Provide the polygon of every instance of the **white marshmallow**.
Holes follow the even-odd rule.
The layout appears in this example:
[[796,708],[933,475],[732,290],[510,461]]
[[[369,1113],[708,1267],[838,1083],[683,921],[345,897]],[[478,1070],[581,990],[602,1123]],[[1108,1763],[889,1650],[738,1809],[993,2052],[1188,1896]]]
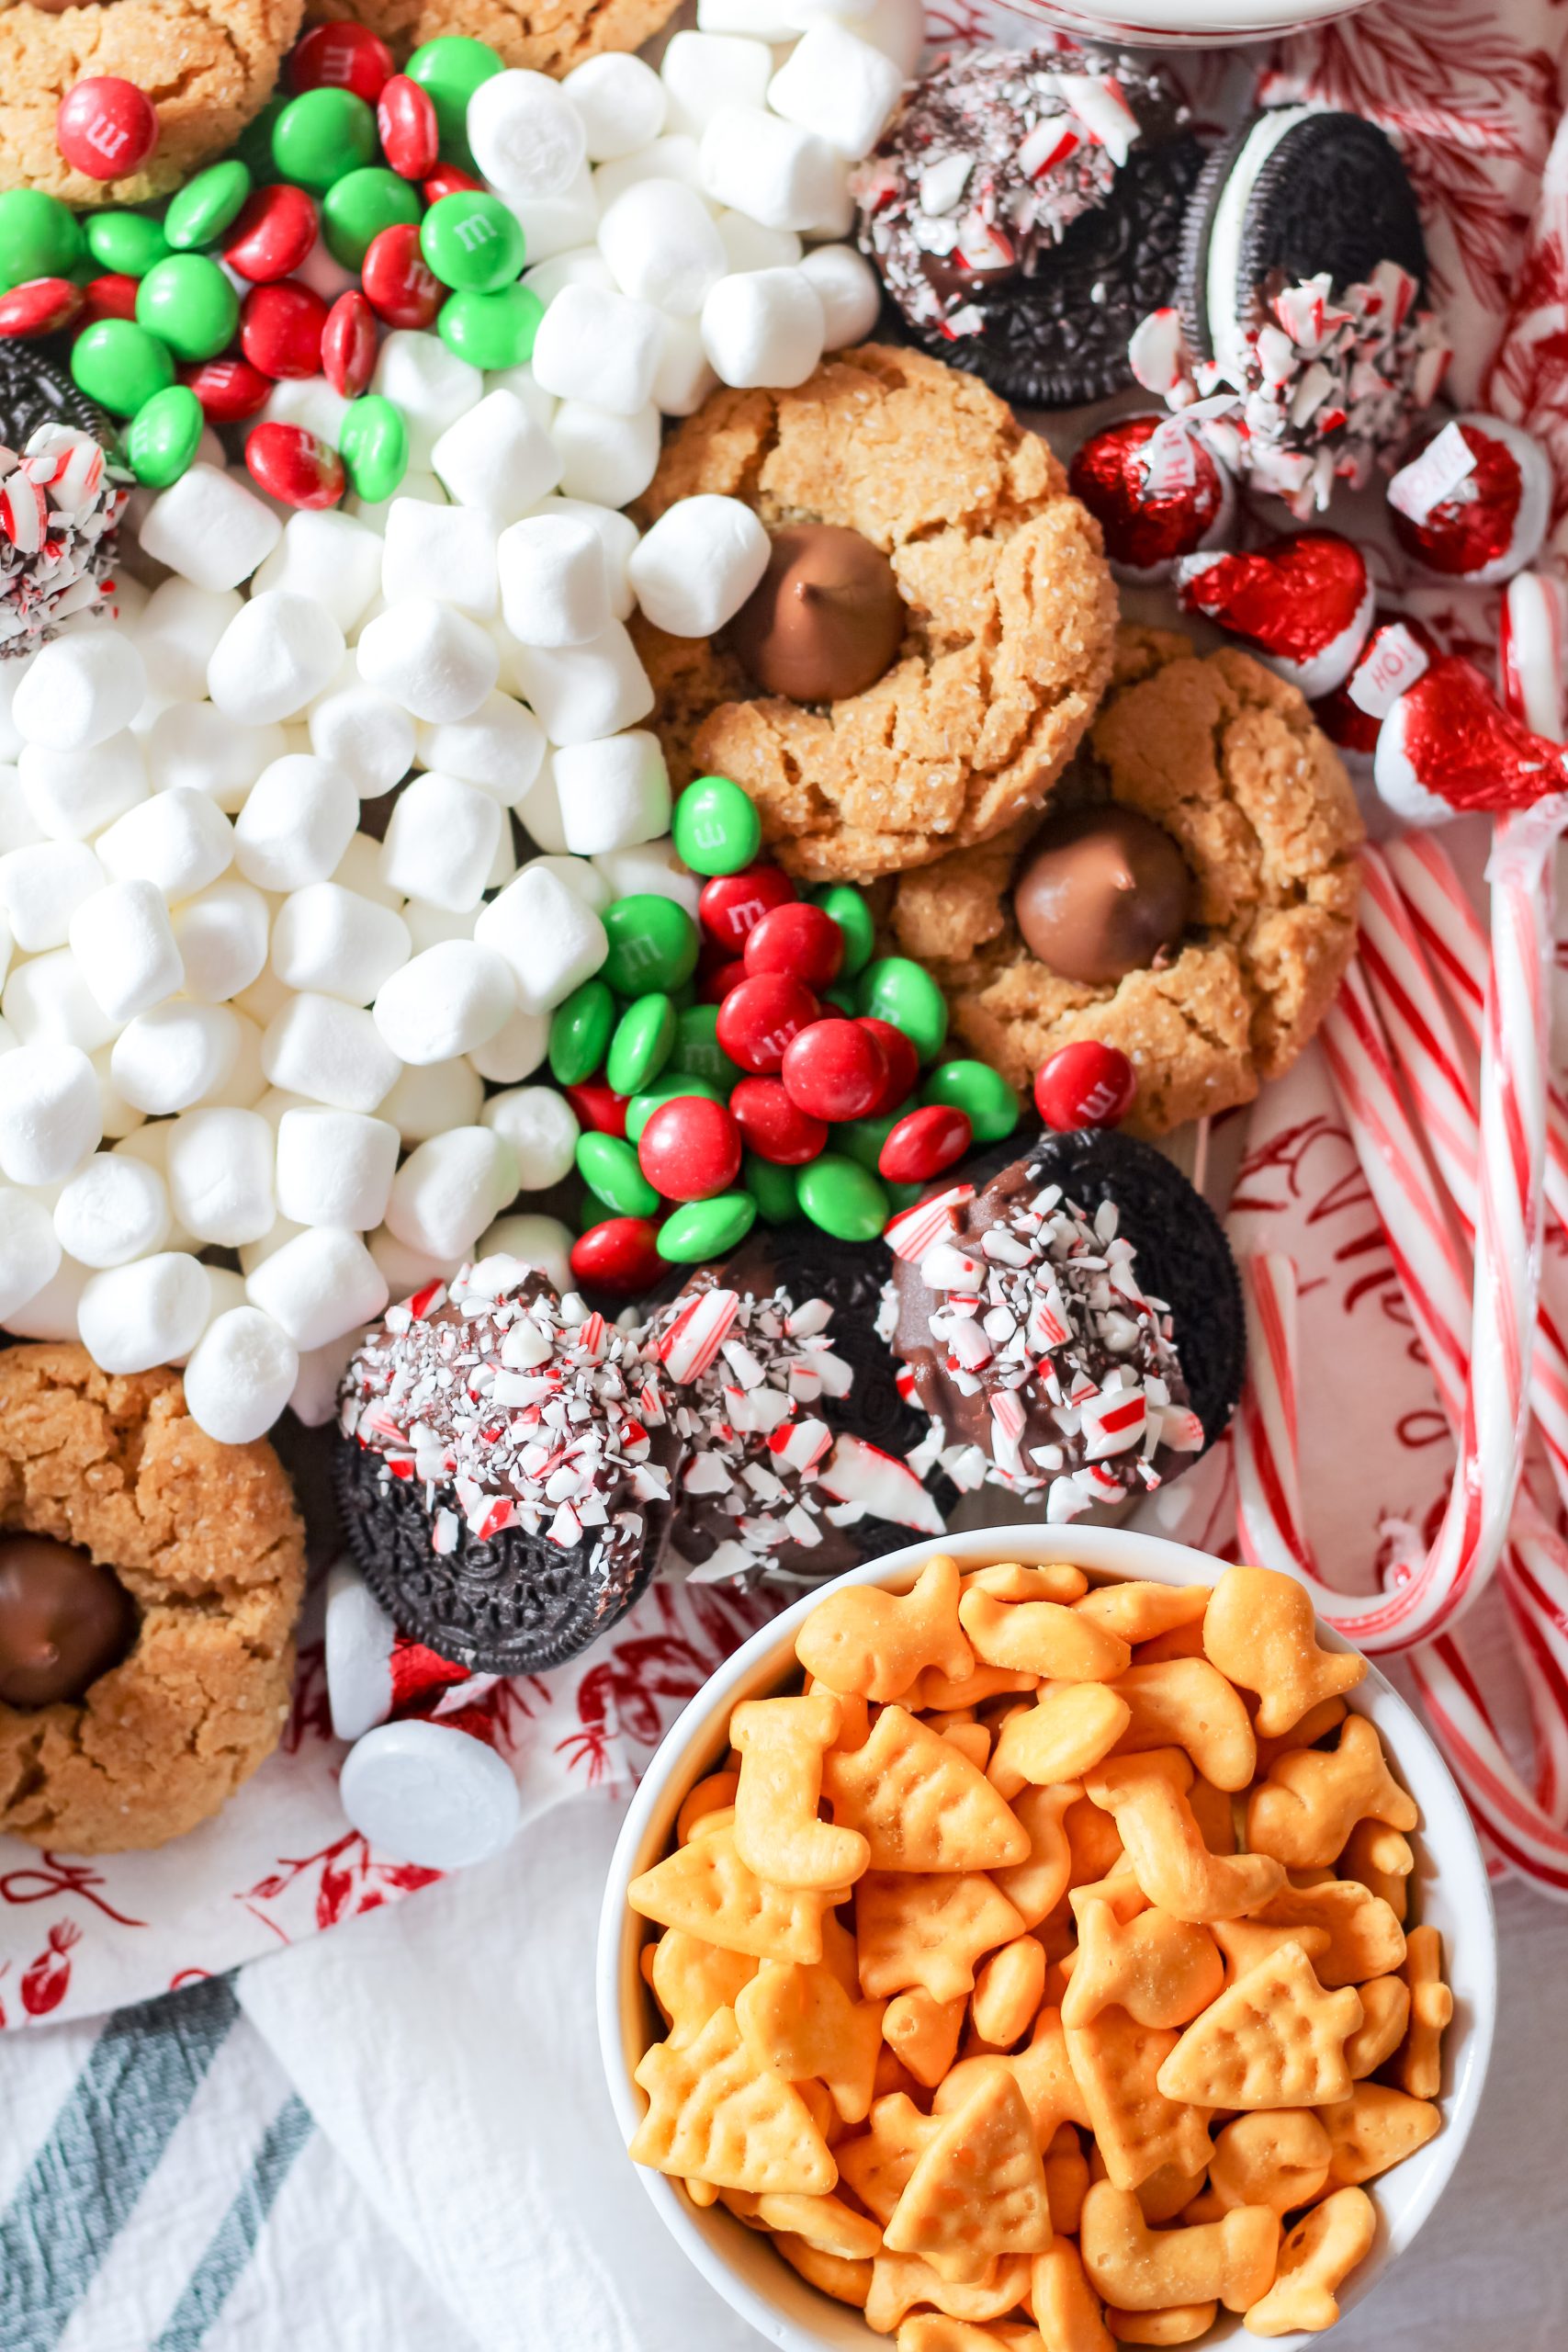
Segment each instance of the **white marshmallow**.
[[494,611],[496,603],[495,534],[485,515],[472,506],[442,506],[396,496],[389,506],[383,547],[381,590],[389,605],[412,596],[429,597],[480,618]]
[[220,1077],[203,1090],[197,1100],[201,1106],[251,1108],[267,1090],[267,1081],[261,1059],[262,1026],[245,1013],[229,1006],[238,1032],[234,1054]]
[[246,1277],[306,1228],[298,1226],[288,1219],[277,1216],[264,1233],[249,1243],[239,1245],[238,1255],[242,1272]]
[[59,841],[10,851],[0,856],[0,909],[16,945],[29,954],[63,945],[68,936],[70,921],[78,904],[102,888],[107,878],[95,853],[80,842]]
[[[14,764],[0,765],[0,854],[32,845],[46,837],[30,812],[18,771]],[[0,662],[0,679],[9,665]]]
[[530,364],[522,362],[509,368],[489,371],[484,378],[486,394],[503,390],[517,399],[531,420],[547,433],[557,404],[554,398],[536,385]]
[[592,175],[585,159],[569,186],[558,195],[542,198],[508,198],[509,208],[524,229],[527,251],[536,265],[593,240],[600,206]]
[[421,901],[410,900],[404,906],[403,918],[409,932],[412,953],[422,953],[429,947],[453,939],[471,939],[479,907],[457,912],[434,907]]
[[552,649],[519,647],[517,668],[528,699],[553,745],[576,744],[620,732],[648,716],[656,697],[624,625],[613,620],[603,633],[585,644]]
[[[281,379],[276,382],[259,413],[262,420],[300,426],[335,448],[339,447],[348,403],[321,376]],[[346,282],[351,286],[355,282],[351,277]]]
[[518,869],[520,874],[539,868],[552,872],[594,911],[601,912],[610,903],[613,893],[595,865],[586,858],[559,854],[548,854],[534,857]]
[[536,777],[517,802],[515,811],[531,843],[552,858],[566,856],[565,823],[557,786],[553,761],[547,757]]
[[154,882],[171,905],[199,892],[227,869],[233,854],[235,834],[227,819],[205,793],[177,786],[139,804],[115,821],[96,839],[96,854],[111,879],[123,881],[140,877]]
[[0,1320],[9,1321],[12,1316],[36,1299],[55,1278],[62,1264],[62,1247],[47,1207],[26,1193],[13,1188],[0,1189]]
[[432,465],[452,498],[499,526],[517,519],[554,489],[560,479],[560,463],[547,426],[536,418],[514,391],[500,389],[491,390],[441,435],[432,449]]
[[561,87],[582,120],[588,158],[595,163],[626,153],[657,136],[663,124],[666,102],[663,86],[652,68],[636,56],[610,52],[590,58],[565,75]]
[[573,1287],[570,1259],[573,1238],[570,1229],[559,1219],[543,1215],[525,1213],[501,1216],[480,1238],[479,1249],[483,1255],[507,1255],[541,1272],[563,1295]]
[[547,309],[564,287],[580,284],[615,291],[615,277],[597,244],[570,248],[529,267],[524,273],[521,282]]
[[822,305],[825,325],[824,350],[833,351],[852,346],[866,339],[874,331],[880,312],[881,298],[879,284],[870,265],[859,252],[845,243],[818,246],[804,255],[799,267]]
[[631,188],[652,179],[671,179],[700,190],[698,142],[688,133],[664,135],[625,156],[602,164],[593,172],[592,182],[601,215]]
[[23,795],[39,831],[49,839],[89,839],[148,795],[148,786],[141,749],[133,733],[126,729],[88,752],[57,752],[39,744],[26,744],[19,754],[18,772]]
[[236,477],[198,461],[152,503],[143,517],[139,537],[143,552],[201,588],[213,593],[237,588],[277,545],[283,527],[274,512]]
[[357,831],[350,842],[332,877],[339,885],[401,913],[404,902],[401,895],[385,885],[380,875],[381,842],[369,835]]
[[687,416],[695,413],[717,384],[717,379],[708,362],[702,343],[699,322],[695,318],[666,316],[663,345],[654,385],[654,403],[667,416]]
[[75,956],[67,948],[35,956],[13,971],[0,1000],[0,1014],[17,1041],[24,1045],[67,1044],[90,1054],[109,1045],[118,1026],[99,1004]]
[[337,1108],[368,1113],[376,1110],[400,1075],[400,1060],[382,1037],[370,1012],[313,991],[291,996],[265,1029],[262,1054],[264,1071],[271,1084]]
[[167,1130],[166,1175],[174,1215],[193,1238],[205,1245],[246,1249],[269,1233],[276,1217],[274,1195],[274,1135],[269,1123],[254,1109],[226,1106],[192,1109],[171,1122]]
[[653,840],[669,830],[671,804],[666,763],[658,738],[649,730],[634,729],[611,737],[558,749],[553,755],[555,779],[568,852],[584,857]]
[[513,524],[502,534],[496,548],[504,624],[520,645],[565,646],[584,643],[603,633],[610,622],[608,584],[602,542],[592,526],[577,516],[554,514],[529,516]]
[[170,1232],[171,1217],[167,1186],[159,1170],[127,1154],[97,1152],[63,1186],[54,1208],[54,1228],[61,1249],[76,1261],[96,1270],[118,1266],[162,1249]]
[[765,97],[777,115],[818,135],[846,160],[858,161],[868,155],[897,102],[902,84],[898,69],[884,52],[838,24],[826,19],[813,24],[770,82]]
[[123,1023],[161,1002],[182,986],[184,974],[166,905],[155,884],[141,877],[110,884],[77,907],[70,925],[71,947],[89,989],[110,1022]]
[[12,704],[13,721],[25,740],[58,752],[87,751],[130,725],[148,688],[145,666],[131,636],[114,628],[78,630],[44,645],[32,662]]
[[484,1092],[479,1077],[466,1059],[456,1057],[429,1065],[405,1068],[378,1109],[380,1116],[395,1125],[404,1145],[412,1146],[451,1127],[474,1124],[479,1118]]
[[247,1275],[248,1300],[279,1325],[294,1346],[303,1352],[320,1348],[380,1316],[389,1301],[388,1286],[359,1235],[338,1227],[310,1227],[287,1241]]
[[660,75],[667,92],[667,124],[671,132],[700,134],[716,111],[732,103],[759,108],[765,104],[773,61],[767,42],[743,37],[683,29],[671,38],[660,63]]
[[348,1364],[359,1342],[364,1327],[355,1327],[321,1349],[299,1351],[298,1378],[288,1400],[289,1409],[303,1428],[323,1427],[336,1419],[339,1388]]
[[214,649],[243,601],[235,589],[209,592],[175,574],[153,590],[134,627],[135,639],[145,664],[148,690],[177,703],[205,698],[207,667]]
[[606,208],[600,223],[600,246],[622,294],[671,312],[690,316],[698,311],[708,289],[728,268],[724,244],[709,208],[698,191],[673,179],[650,179],[638,184]]
[[398,912],[333,881],[308,885],[288,896],[278,910],[273,926],[271,958],[273,972],[288,989],[317,992],[355,1006],[367,1006],[385,981],[409,958],[412,944],[407,923]]
[[12,716],[15,697],[35,655],[17,654],[0,663],[0,761],[14,763],[23,740]]
[[117,1141],[134,1132],[144,1124],[146,1114],[127,1102],[114,1085],[110,1069],[110,1047],[99,1047],[90,1056],[99,1087],[100,1120],[104,1138],[109,1142]]
[[800,28],[794,0],[698,0],[696,17],[698,28],[708,33],[739,35],[774,44],[785,43],[796,39]]
[[[383,337],[371,388],[392,401],[403,416],[408,434],[410,468],[416,471],[429,471],[434,444],[444,432],[483,397],[483,379],[480,372],[450,352],[439,337],[423,331],[397,329]],[[409,495],[405,481],[400,494]]]
[[531,1075],[543,1062],[547,1048],[549,1023],[544,1014],[518,1009],[493,1036],[471,1051],[468,1058],[482,1078],[495,1084],[511,1085]]
[[539,324],[531,360],[537,382],[565,401],[592,401],[600,407],[626,416],[635,416],[649,401],[661,343],[661,321],[650,303],[583,283],[565,286],[550,304]]
[[141,1373],[189,1353],[207,1323],[211,1289],[207,1268],[187,1253],[164,1251],[92,1275],[82,1291],[78,1312],[82,1341],[99,1368],[116,1376]]
[[440,723],[468,718],[495,686],[500,659],[492,639],[475,621],[429,599],[412,596],[402,600],[367,624],[359,639],[357,653],[360,674],[372,685],[387,692],[418,719]]
[[130,1020],[113,1046],[110,1057],[111,1079],[126,1101],[153,1116],[188,1109],[226,1080],[240,1048],[239,1017],[229,1005],[202,1005],[181,1000],[157,1005]]
[[801,232],[815,228],[836,209],[843,178],[843,164],[825,140],[756,106],[726,105],[714,114],[704,130],[699,153],[703,190],[717,203],[747,212],[767,227]]
[[384,1226],[369,1236],[367,1246],[388,1283],[391,1298],[401,1301],[432,1281],[449,1281],[462,1259],[438,1259],[423,1250],[412,1249],[397,1238]]
[[702,337],[706,356],[723,382],[737,387],[790,387],[805,381],[820,361],[824,345],[825,318],[818,295],[800,269],[780,268],[730,276],[718,282],[706,300],[702,315]]
[[481,914],[476,926],[476,940],[505,959],[515,978],[517,1002],[525,1009],[546,1013],[601,967],[608,952],[608,936],[599,916],[547,866],[534,865],[523,872]]
[[176,704],[158,714],[142,741],[147,774],[154,794],[183,787],[203,791],[226,814],[238,811],[256,775],[286,749],[282,726],[250,727],[239,725],[207,701]]
[[[894,61],[903,83],[914,77],[927,40],[923,0],[873,0],[863,9],[843,5],[843,0],[837,0],[832,13],[845,19],[853,18],[856,36],[876,47]],[[796,14],[807,15],[808,0],[791,0]]]
[[480,1114],[481,1123],[504,1136],[513,1151],[521,1192],[543,1191],[562,1181],[572,1171],[581,1126],[567,1099],[551,1086],[517,1086],[490,1098]]
[[732,209],[719,211],[716,223],[731,273],[799,265],[804,250],[800,237],[793,231],[770,228]]
[[772,542],[754,511],[739,499],[701,492],[674,502],[645,534],[631,560],[629,574],[639,605],[649,621],[673,637],[710,637],[732,618],[760,582],[767,568]]
[[[647,489],[657,469],[660,445],[660,425],[658,409],[651,402],[633,414],[625,414],[586,400],[562,400],[552,431],[562,463],[562,490],[569,498],[617,508],[633,501]],[[662,344],[654,345],[655,368]]]
[[[447,503],[444,488],[432,471],[412,469],[404,474],[393,494],[441,505]],[[391,497],[375,503],[355,496],[347,502],[350,515],[378,536],[383,532]],[[348,636],[355,640],[367,619],[385,607],[378,588]]]
[[517,1193],[517,1168],[508,1142],[493,1130],[479,1125],[452,1130],[415,1148],[394,1177],[386,1215],[386,1225],[397,1239],[438,1257],[461,1256]]
[[287,1110],[277,1126],[276,1186],[278,1212],[301,1226],[333,1225],[366,1233],[381,1223],[401,1147],[397,1128],[386,1120],[325,1108],[310,1107]]
[[342,629],[323,603],[276,589],[254,595],[226,629],[210,660],[207,677],[211,700],[225,716],[246,725],[261,725],[292,717],[321,692],[333,677],[345,650]]
[[356,288],[359,282],[357,274],[336,262],[323,238],[318,237],[301,262],[291,275],[317,293],[330,306],[342,292]]
[[189,898],[171,912],[171,929],[184,968],[184,992],[200,1002],[222,1003],[250,987],[264,968],[267,958],[269,910],[263,893],[245,882],[231,876]]
[[494,862],[503,822],[502,806],[492,795],[452,776],[431,772],[414,777],[396,798],[389,823],[382,854],[382,876],[388,885],[424,902],[455,913],[477,907]]
[[513,69],[491,77],[473,91],[468,103],[466,130],[479,172],[505,197],[535,200],[558,196],[570,187],[587,154],[584,119],[556,81],[542,74]]
[[413,957],[379,989],[372,1010],[377,1027],[389,1047],[406,1064],[423,1064],[448,1059],[469,1052],[496,1034],[515,1010],[516,993],[507,962],[492,947],[460,938],[437,944]]
[[545,756],[546,739],[537,720],[521,701],[493,691],[468,718],[444,725],[420,724],[416,738],[417,757],[426,769],[446,772],[491,793],[507,807],[516,802],[536,775]]
[[308,724],[311,751],[344,773],[361,799],[373,798],[394,788],[411,767],[414,753],[414,731],[412,718],[391,697],[360,683],[356,665],[350,683],[330,690],[311,706]]
[[311,754],[290,753],[273,763],[258,778],[233,827],[234,861],[243,877],[271,892],[288,892],[332,876],[355,831],[359,803],[352,784],[341,772]]
[[276,589],[305,597],[325,605],[345,635],[355,626],[379,584],[381,558],[375,533],[363,523],[336,510],[296,512],[285,526],[279,544],[257,570],[253,588],[260,593]]
[[542,515],[566,514],[590,523],[599,535],[604,550],[612,618],[624,621],[629,618],[636,603],[628,580],[629,559],[639,538],[637,525],[626,514],[599,502],[558,495],[541,500],[537,512]]
[[593,865],[612,897],[654,895],[671,898],[696,919],[701,883],[678,858],[671,842],[666,839],[602,854],[594,858]]
[[243,1444],[264,1436],[288,1405],[299,1375],[299,1356],[292,1342],[276,1321],[251,1305],[237,1305],[210,1321],[189,1356],[182,1377],[186,1408],[198,1427],[220,1444]]

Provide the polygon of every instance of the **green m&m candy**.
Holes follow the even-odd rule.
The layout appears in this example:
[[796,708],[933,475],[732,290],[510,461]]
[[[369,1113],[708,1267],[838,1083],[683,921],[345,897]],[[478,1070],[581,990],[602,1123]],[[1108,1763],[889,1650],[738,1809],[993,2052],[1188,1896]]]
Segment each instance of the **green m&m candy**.
[[136,322],[163,340],[181,361],[197,363],[216,356],[231,340],[239,322],[238,298],[229,278],[215,262],[199,254],[176,254],[157,262],[141,279],[136,300]]
[[0,195],[0,282],[6,289],[38,277],[69,276],[86,252],[83,232],[75,216],[55,198],[39,189],[13,188]]
[[80,390],[117,416],[130,417],[175,381],[175,363],[167,345],[138,323],[114,319],[97,321],[78,336],[71,350],[71,378]]
[[877,1174],[880,1152],[893,1126],[916,1105],[912,1097],[888,1114],[832,1125],[829,1139],[831,1150],[845,1155],[872,1174]]
[[679,1013],[674,1045],[669,1066],[673,1071],[704,1077],[717,1085],[735,1085],[744,1074],[718,1045],[716,1037],[717,1006],[712,1004],[693,1005]]
[[852,1242],[870,1241],[882,1232],[890,1212],[886,1190],[880,1181],[854,1160],[841,1154],[827,1152],[795,1171],[798,1205],[807,1217],[834,1238]]
[[254,184],[247,164],[232,156],[197,174],[171,199],[161,228],[168,247],[179,251],[197,250],[215,243],[238,215]]
[[513,212],[496,197],[486,192],[464,190],[439,198],[423,216],[420,238],[421,252],[431,271],[444,284],[456,290],[494,291],[512,283],[520,275],[525,256],[524,231]]
[[626,1138],[634,1144],[639,1140],[644,1127],[655,1111],[667,1102],[682,1098],[698,1097],[728,1107],[728,1091],[704,1079],[683,1075],[667,1075],[647,1091],[635,1096],[628,1104],[626,1114]]
[[840,978],[850,980],[863,971],[873,956],[874,945],[874,922],[863,894],[849,884],[836,884],[816,887],[809,896],[839,926],[843,936],[844,949]]
[[905,1032],[923,1062],[934,1058],[944,1042],[947,1029],[947,1006],[941,989],[921,966],[904,956],[880,957],[863,969],[856,986],[857,1011],[884,1020]]
[[409,182],[384,167],[366,165],[347,173],[326,190],[321,205],[321,232],[331,255],[345,268],[358,269],[373,239],[388,227],[417,222],[421,209],[418,194]]
[[672,1263],[693,1263],[721,1255],[736,1247],[750,1229],[757,1215],[757,1202],[746,1192],[730,1192],[682,1204],[665,1221],[659,1232],[656,1246],[660,1257]]
[[349,403],[340,425],[338,446],[355,493],[370,504],[389,499],[400,483],[408,467],[408,440],[405,421],[394,403],[380,394],[366,394]]
[[932,1068],[922,1087],[920,1100],[925,1105],[939,1105],[962,1111],[969,1117],[976,1145],[1003,1140],[1014,1131],[1021,1114],[1017,1092],[999,1073],[987,1064],[976,1059],[949,1059]]
[[464,36],[445,36],[420,45],[412,51],[403,70],[407,75],[427,93],[435,109],[441,153],[460,163],[468,157],[466,126],[468,104],[475,89],[503,70],[503,60],[491,45]]
[[144,215],[127,210],[110,209],[87,216],[83,228],[89,254],[101,270],[141,278],[158,262],[167,257],[172,249],[164,226]]
[[744,1153],[741,1170],[743,1186],[756,1200],[759,1216],[769,1226],[781,1226],[794,1222],[799,1214],[795,1170],[764,1160],[750,1151]]
[[321,195],[344,176],[372,162],[377,151],[376,119],[371,107],[352,91],[322,85],[292,98],[284,106],[271,127],[272,160],[279,175]]
[[131,469],[140,482],[157,489],[166,488],[182,477],[193,461],[204,425],[204,415],[197,397],[187,386],[174,384],[153,395],[134,415],[124,440]]
[[616,1216],[651,1216],[660,1207],[660,1194],[642,1173],[635,1148],[622,1139],[593,1131],[580,1136],[576,1148],[576,1164],[584,1182],[597,1201]]
[[672,899],[651,893],[636,893],[615,899],[601,915],[611,944],[601,975],[618,994],[631,999],[651,990],[666,992],[686,981],[695,969],[700,945],[696,926],[684,909]]
[[551,1016],[547,1053],[552,1074],[559,1085],[576,1085],[592,1077],[604,1059],[615,1024],[615,1007],[610,988],[603,978],[592,978],[574,989],[557,1006]]
[[675,803],[671,829],[676,851],[692,871],[706,877],[733,874],[753,862],[761,844],[761,819],[753,803],[736,783],[718,775],[698,777],[683,790]]
[[544,307],[538,294],[518,283],[488,293],[466,289],[452,293],[436,317],[437,333],[449,350],[470,365],[492,372],[525,364],[530,358]]
[[272,182],[277,175],[272,153],[272,133],[277,119],[289,101],[281,95],[273,96],[240,135],[234,146],[234,159],[242,163],[251,175],[253,185],[258,186]]
[[614,1092],[629,1097],[644,1091],[664,1069],[675,1042],[677,1017],[669,995],[655,991],[635,1001],[622,1015],[609,1045],[606,1064],[606,1080]]

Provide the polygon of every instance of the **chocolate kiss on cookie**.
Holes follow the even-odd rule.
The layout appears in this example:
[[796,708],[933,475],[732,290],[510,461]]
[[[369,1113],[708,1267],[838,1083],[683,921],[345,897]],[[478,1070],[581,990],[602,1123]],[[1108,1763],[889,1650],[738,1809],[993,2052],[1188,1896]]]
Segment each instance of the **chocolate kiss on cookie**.
[[132,1598],[113,1573],[80,1549],[28,1532],[0,1535],[0,1703],[23,1710],[82,1699],[90,1685],[127,1656],[136,1637],[137,1615]]
[[1137,810],[1112,805],[1071,810],[1049,820],[1031,843],[1013,892],[1014,913],[1024,943],[1039,962],[1066,978],[1096,987],[1114,984],[1134,970],[1160,967],[1171,958],[1189,921],[1193,894],[1191,876],[1175,840],[1161,827]]
[[905,608],[889,559],[856,530],[821,522],[784,527],[774,534],[764,576],[729,625],[728,638],[736,656],[762,692],[806,704],[824,704],[849,698],[868,689],[892,667],[907,625]]

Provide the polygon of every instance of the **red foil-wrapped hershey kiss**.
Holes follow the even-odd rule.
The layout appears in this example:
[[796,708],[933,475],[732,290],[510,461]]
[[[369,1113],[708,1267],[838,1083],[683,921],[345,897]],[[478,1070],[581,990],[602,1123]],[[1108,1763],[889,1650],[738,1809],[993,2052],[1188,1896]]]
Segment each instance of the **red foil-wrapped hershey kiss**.
[[1505,581],[1531,561],[1543,542],[1551,514],[1551,483],[1549,463],[1539,444],[1518,427],[1495,417],[1467,414],[1453,420],[1429,438],[1389,482],[1388,498],[1392,527],[1402,548],[1430,571],[1477,585]]
[[1205,615],[1312,700],[1329,693],[1347,679],[1369,634],[1374,608],[1374,590],[1363,550],[1337,532],[1303,529],[1250,552],[1201,553],[1184,559],[1178,567],[1179,593],[1184,610]]
[[1192,427],[1175,416],[1137,416],[1119,421],[1089,437],[1076,453],[1069,467],[1069,487],[1100,524],[1107,556],[1116,571],[1136,582],[1167,578],[1179,559],[1224,543],[1231,536],[1236,501],[1231,474]]
[[1568,751],[1540,737],[1506,711],[1483,673],[1461,656],[1439,656],[1393,705],[1381,729],[1372,773],[1379,796],[1406,822],[1424,825],[1438,824],[1460,813],[1521,809],[1568,786]]
[[1414,684],[1440,649],[1418,618],[1379,609],[1370,634],[1345,684],[1314,703],[1314,716],[1337,749],[1371,758],[1374,755],[1382,722],[1399,696]]

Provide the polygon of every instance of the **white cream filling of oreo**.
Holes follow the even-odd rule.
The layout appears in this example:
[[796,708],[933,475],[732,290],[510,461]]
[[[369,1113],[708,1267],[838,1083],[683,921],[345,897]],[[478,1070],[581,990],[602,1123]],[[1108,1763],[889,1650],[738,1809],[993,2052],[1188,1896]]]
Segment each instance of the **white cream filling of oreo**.
[[1240,263],[1247,214],[1261,171],[1285,137],[1301,122],[1319,109],[1306,105],[1266,112],[1252,128],[1225,179],[1214,209],[1210,230],[1204,290],[1206,316],[1215,359],[1239,389],[1247,356],[1246,336],[1238,309]]

